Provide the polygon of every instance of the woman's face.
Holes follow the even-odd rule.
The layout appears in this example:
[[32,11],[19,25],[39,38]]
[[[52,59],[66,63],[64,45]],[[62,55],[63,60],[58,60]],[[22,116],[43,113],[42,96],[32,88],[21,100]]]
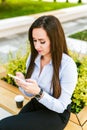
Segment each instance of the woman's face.
[[34,46],[38,53],[43,56],[50,56],[51,52],[50,54],[50,41],[48,36],[47,35],[46,31],[42,28],[35,28],[34,30],[33,28],[32,34]]

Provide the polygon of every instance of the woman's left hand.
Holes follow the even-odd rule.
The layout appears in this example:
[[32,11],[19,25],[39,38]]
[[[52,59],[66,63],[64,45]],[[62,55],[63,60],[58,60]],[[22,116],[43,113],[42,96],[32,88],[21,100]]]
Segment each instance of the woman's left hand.
[[26,92],[30,94],[36,95],[37,94],[40,92],[40,88],[35,80],[31,79],[26,79],[26,82],[24,82],[20,81],[20,85],[22,89],[23,88],[25,91]]

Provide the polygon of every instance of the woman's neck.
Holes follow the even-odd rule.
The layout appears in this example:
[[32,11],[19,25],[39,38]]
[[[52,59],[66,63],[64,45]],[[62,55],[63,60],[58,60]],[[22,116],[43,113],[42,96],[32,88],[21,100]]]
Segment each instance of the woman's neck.
[[[47,57],[41,56],[40,67],[40,73],[41,73],[43,68],[44,68],[45,65],[49,64],[49,63],[51,59],[51,57]],[[39,75],[40,75],[40,74],[39,73]]]
[[51,56],[41,56],[41,63],[43,63],[45,65],[49,63],[51,59]]

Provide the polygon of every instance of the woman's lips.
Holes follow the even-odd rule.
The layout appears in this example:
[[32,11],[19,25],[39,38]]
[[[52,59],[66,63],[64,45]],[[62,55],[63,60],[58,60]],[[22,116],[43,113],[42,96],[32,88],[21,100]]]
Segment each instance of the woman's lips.
[[40,52],[41,54],[41,50],[37,50],[39,54]]

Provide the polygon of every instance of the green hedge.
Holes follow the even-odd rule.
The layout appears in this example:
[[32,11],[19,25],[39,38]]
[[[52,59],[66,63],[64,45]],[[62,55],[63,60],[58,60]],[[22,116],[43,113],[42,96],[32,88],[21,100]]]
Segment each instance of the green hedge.
[[82,41],[87,41],[87,30],[82,30],[84,31],[78,32],[69,36],[70,37],[75,39],[84,40]]
[[[87,105],[87,56],[80,56],[77,54],[70,52],[71,57],[73,58],[77,65],[78,71],[78,81],[74,92],[72,98],[72,107],[71,109],[73,113],[78,113],[83,107]],[[22,57],[21,57],[17,55],[16,59],[12,60],[10,60],[6,68],[7,69],[7,73],[10,73],[15,75],[16,70],[17,71],[21,71],[24,75],[26,72],[26,65],[25,65],[27,57],[28,57],[29,53],[29,51],[27,51],[26,55]],[[3,79],[6,81],[11,84],[15,85],[15,83],[13,79],[8,76],[4,77]]]
[[78,73],[78,81],[74,92],[72,98],[72,109],[71,109],[73,113],[78,113],[83,107],[87,105],[87,56],[83,56],[75,53],[71,53],[72,58],[73,58],[77,65]]
[[[17,71],[22,72],[25,76],[26,70],[26,61],[28,56],[30,52],[30,47],[27,41],[26,50],[26,54],[22,56],[22,50],[19,49],[17,53],[15,58],[13,58],[13,56],[11,52],[10,51],[8,58],[9,56],[8,60],[9,59],[8,63],[4,66],[6,69],[6,73],[8,74],[9,73],[15,75]],[[8,83],[13,85],[17,87],[17,86],[14,81],[15,80],[7,75],[5,76],[7,77],[3,77],[2,80],[6,81]]]

